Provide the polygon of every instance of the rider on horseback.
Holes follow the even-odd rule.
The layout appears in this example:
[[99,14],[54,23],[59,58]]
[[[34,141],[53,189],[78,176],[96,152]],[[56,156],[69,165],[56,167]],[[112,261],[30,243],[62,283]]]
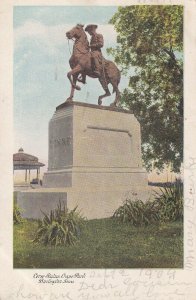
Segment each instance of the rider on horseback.
[[[107,85],[111,84],[113,87],[113,93],[116,94],[114,102],[112,104],[113,106],[117,106],[119,102],[120,98],[120,93],[118,87],[120,80],[120,72],[117,67],[112,61],[106,60],[102,57],[101,49],[103,46],[103,37],[101,34],[97,34],[96,31],[97,25],[87,25],[84,32],[83,25],[78,24],[66,33],[67,40],[73,39],[74,42],[72,55],[69,61],[71,69],[67,74],[67,76],[71,84],[71,90],[70,95],[67,99],[67,101],[73,101],[74,92],[76,88],[76,90],[80,90],[80,88],[77,84],[77,81],[84,84],[86,76],[93,78],[98,78],[101,85],[105,92],[105,94],[99,96],[98,100],[98,104],[101,105],[102,103],[102,99],[111,95]],[[86,31],[91,35],[90,47],[85,30]],[[92,59],[95,66],[95,72],[92,64]],[[91,50],[89,52],[89,47]]]
[[91,24],[90,24],[86,26],[85,31],[89,33],[91,35],[91,39],[90,43],[91,53],[93,61],[94,67],[94,72],[93,72],[96,76],[100,77],[101,73],[101,66],[103,58],[102,55],[101,48],[103,47],[104,43],[103,37],[101,34],[96,33],[97,25]]

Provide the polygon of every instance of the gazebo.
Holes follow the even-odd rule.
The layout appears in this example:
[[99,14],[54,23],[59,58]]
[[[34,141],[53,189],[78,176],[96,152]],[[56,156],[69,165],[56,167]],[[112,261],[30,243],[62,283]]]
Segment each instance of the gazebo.
[[[30,174],[31,170],[37,170],[37,180],[39,183],[40,177],[40,168],[46,165],[42,164],[44,163],[39,162],[37,157],[26,153],[25,154],[23,148],[18,149],[18,153],[13,154],[13,172],[16,170],[25,170],[25,181],[26,183],[30,183],[31,177],[30,179]],[[28,174],[28,179],[27,176],[27,172]]]

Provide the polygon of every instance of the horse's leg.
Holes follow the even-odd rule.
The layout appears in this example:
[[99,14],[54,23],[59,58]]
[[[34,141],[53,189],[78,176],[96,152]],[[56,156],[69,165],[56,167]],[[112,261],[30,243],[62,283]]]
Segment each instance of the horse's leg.
[[77,85],[76,84],[78,76],[78,74],[74,74],[76,75],[73,75],[73,84],[71,87],[71,91],[70,95],[67,99],[66,101],[68,102],[71,101],[69,102],[73,101],[73,98],[75,89],[73,85]]
[[120,92],[118,88],[118,85],[113,85],[113,92],[116,92],[116,94],[114,102],[109,105],[115,107],[118,106],[120,99]]
[[106,83],[104,79],[100,77],[99,80],[105,92],[105,94],[99,96],[98,101],[98,105],[101,105],[102,104],[102,100],[103,98],[111,95],[111,94]]
[[78,90],[82,89],[74,83],[72,77],[73,76],[76,74],[78,75],[81,71],[81,67],[82,66],[78,65],[77,66],[67,73],[67,76],[73,88],[77,89]]
[[79,81],[77,82],[80,82],[84,84],[86,84],[86,75],[82,73],[81,74],[80,78],[79,76],[77,80]]

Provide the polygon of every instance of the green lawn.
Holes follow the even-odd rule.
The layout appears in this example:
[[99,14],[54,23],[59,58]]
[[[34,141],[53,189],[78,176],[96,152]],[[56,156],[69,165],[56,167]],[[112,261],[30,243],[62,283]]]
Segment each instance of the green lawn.
[[126,224],[119,224],[115,221],[111,219],[96,220],[86,221],[79,241],[76,245],[68,247],[61,247],[43,246],[32,243],[37,226],[36,221],[26,221],[22,224],[14,225],[14,268],[183,268],[183,224],[179,222],[160,225],[137,228]]

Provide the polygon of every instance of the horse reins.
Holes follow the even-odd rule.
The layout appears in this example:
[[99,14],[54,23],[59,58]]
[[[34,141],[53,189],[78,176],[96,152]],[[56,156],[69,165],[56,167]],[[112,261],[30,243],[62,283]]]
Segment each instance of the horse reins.
[[[69,40],[67,37],[68,42],[68,46],[70,54],[71,56],[72,54],[71,53]],[[72,38],[72,40],[73,40],[73,39]]]
[[[82,52],[80,49],[76,48],[76,49],[79,53],[84,55],[88,53],[89,52]],[[70,39],[68,39],[68,46],[70,54],[71,56],[72,54],[70,48],[70,42],[69,44]],[[75,39],[71,38],[72,41],[75,41],[73,40]]]

